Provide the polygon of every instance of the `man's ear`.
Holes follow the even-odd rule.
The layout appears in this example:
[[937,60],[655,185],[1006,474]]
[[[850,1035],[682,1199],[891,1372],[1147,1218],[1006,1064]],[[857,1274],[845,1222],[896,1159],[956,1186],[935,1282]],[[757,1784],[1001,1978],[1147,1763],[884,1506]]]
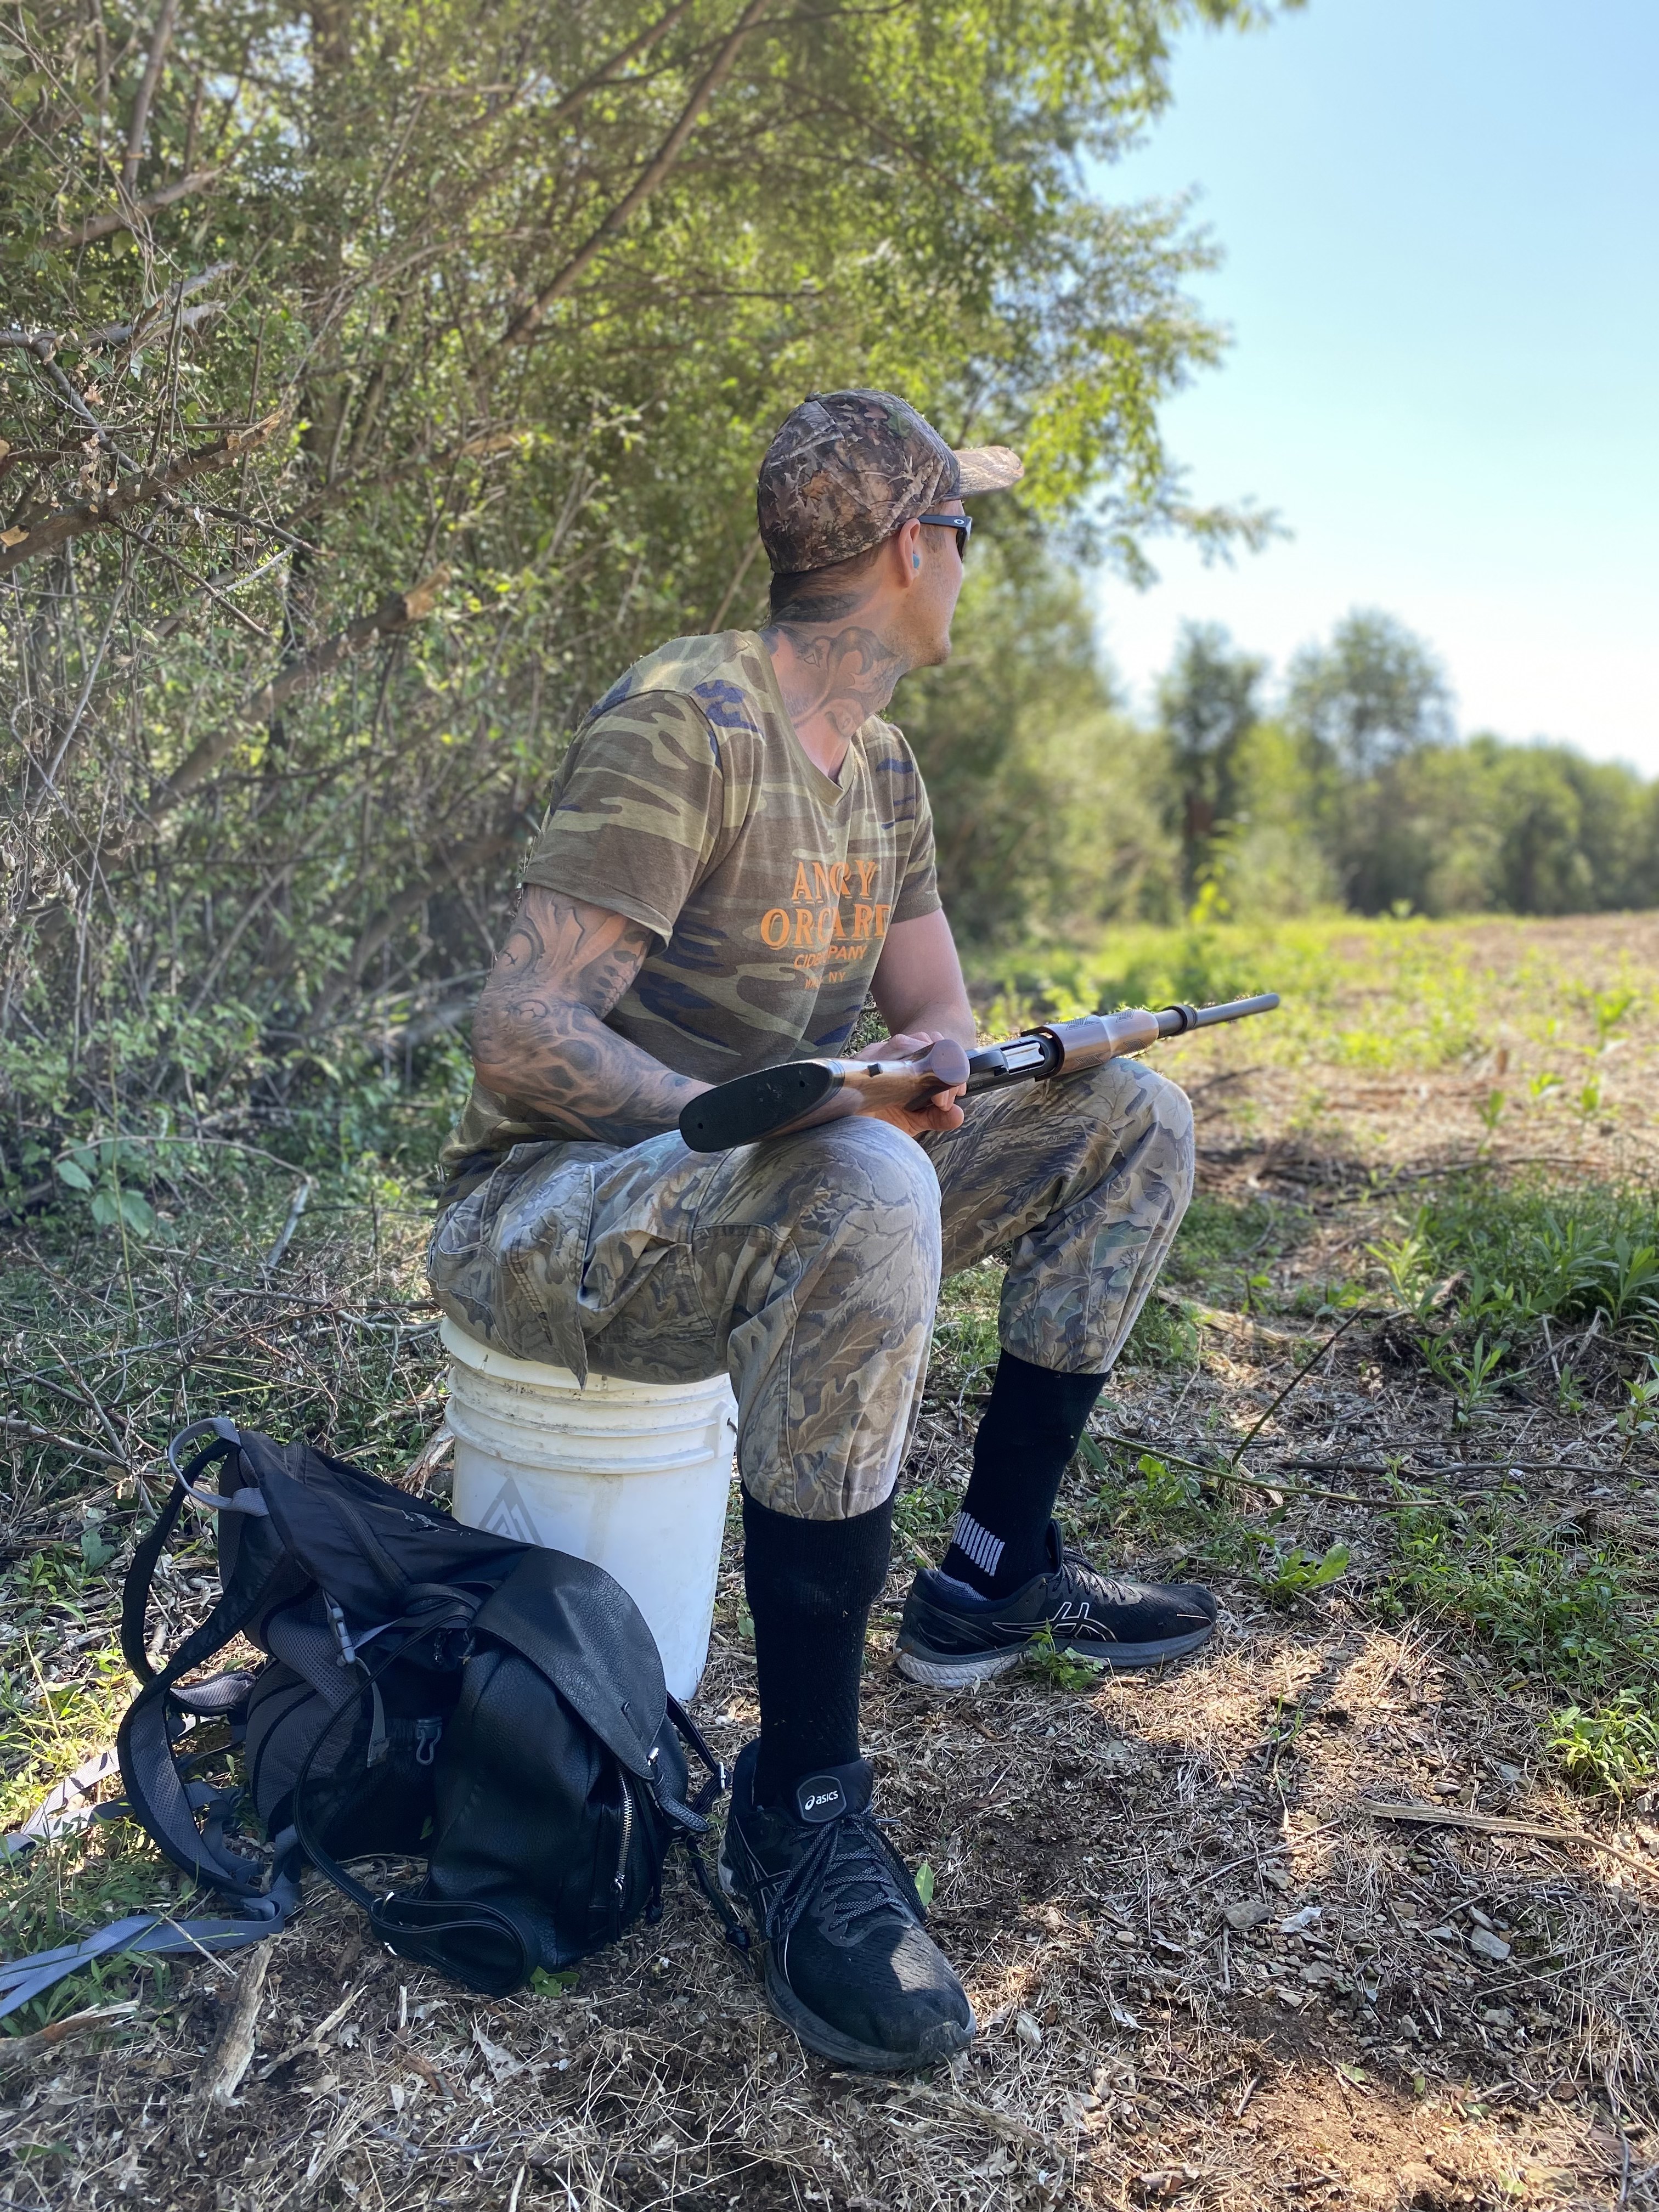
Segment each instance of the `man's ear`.
[[921,523],[913,520],[900,527],[893,540],[897,554],[897,580],[907,588],[919,578],[922,565],[921,549]]

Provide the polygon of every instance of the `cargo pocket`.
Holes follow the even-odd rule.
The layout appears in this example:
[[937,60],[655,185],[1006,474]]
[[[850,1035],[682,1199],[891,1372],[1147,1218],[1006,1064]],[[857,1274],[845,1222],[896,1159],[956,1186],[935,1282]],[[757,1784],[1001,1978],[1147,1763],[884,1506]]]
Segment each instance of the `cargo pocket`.
[[485,1237],[491,1255],[495,1310],[489,1340],[514,1357],[560,1364],[585,1382],[588,1368],[586,1344],[580,1324],[579,1300],[594,1200],[593,1156],[605,1157],[606,1147],[560,1147],[556,1157],[540,1163],[516,1180],[496,1208]]

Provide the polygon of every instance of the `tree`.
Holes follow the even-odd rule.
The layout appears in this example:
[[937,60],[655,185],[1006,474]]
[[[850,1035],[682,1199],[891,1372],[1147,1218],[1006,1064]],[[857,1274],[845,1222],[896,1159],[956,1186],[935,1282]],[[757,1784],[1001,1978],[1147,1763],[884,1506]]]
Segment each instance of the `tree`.
[[1177,849],[1162,819],[1170,763],[1160,736],[1138,728],[1119,705],[1079,581],[1036,547],[993,544],[981,558],[979,538],[956,623],[957,647],[945,668],[908,679],[893,708],[918,754],[933,808],[942,896],[960,937],[971,946],[1027,933],[1097,927],[1103,919],[1170,918],[1179,901]]
[[1188,623],[1183,627],[1174,660],[1158,686],[1159,725],[1169,742],[1177,783],[1184,884],[1189,896],[1210,868],[1217,829],[1234,819],[1237,806],[1236,768],[1240,744],[1259,720],[1258,696],[1267,664],[1262,659],[1235,650],[1229,633],[1221,625]]
[[1127,562],[1152,529],[1250,538],[1256,519],[1194,507],[1158,435],[1160,402],[1218,347],[1181,288],[1209,254],[1178,208],[1109,206],[1089,196],[1079,155],[1110,159],[1165,101],[1168,35],[1184,21],[1254,21],[1254,0],[921,0],[896,8],[823,8],[812,0],[507,0],[484,12],[455,0],[42,0],[0,37],[0,237],[7,240],[0,468],[0,684],[18,708],[5,733],[15,834],[5,840],[0,1040],[64,1039],[72,1097],[118,1019],[129,1087],[170,1095],[194,1067],[258,1038],[268,1086],[331,1039],[417,1032],[469,995],[572,720],[636,651],[676,631],[754,619],[763,598],[751,507],[754,466],[776,421],[809,387],[871,381],[903,391],[957,437],[1022,446],[1030,474],[1002,531],[1082,528]]
[[1328,647],[1303,647],[1291,662],[1287,701],[1287,718],[1328,750],[1347,775],[1362,778],[1374,775],[1395,761],[1426,745],[1447,743],[1454,732],[1444,675],[1430,649],[1395,619],[1376,610],[1354,610],[1338,626]]

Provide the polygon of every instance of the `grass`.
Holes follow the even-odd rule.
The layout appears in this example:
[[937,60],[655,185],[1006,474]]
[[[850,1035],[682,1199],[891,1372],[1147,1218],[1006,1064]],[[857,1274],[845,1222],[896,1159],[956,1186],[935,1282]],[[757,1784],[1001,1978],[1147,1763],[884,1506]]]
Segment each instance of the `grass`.
[[1595,1694],[1635,1678],[1659,1685],[1659,1611],[1644,1583],[1650,1565],[1647,1552],[1626,1544],[1580,1543],[1577,1528],[1563,1533],[1541,1525],[1520,1498],[1500,1498],[1483,1505],[1416,1505],[1398,1516],[1397,1561],[1376,1601],[1381,1609],[1397,1620],[1419,1613],[1455,1622],[1472,1631],[1513,1670],[1536,1677],[1555,1693]]

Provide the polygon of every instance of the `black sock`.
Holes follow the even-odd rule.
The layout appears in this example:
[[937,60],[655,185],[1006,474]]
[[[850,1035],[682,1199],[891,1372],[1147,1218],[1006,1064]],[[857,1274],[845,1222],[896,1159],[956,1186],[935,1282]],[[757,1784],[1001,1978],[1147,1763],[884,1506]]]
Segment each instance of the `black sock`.
[[754,1627],[762,1721],[755,1792],[757,1803],[777,1805],[787,1802],[797,1781],[817,1769],[846,1765],[860,1757],[859,1701],[866,1628],[869,1612],[885,1580],[890,1549],[892,1500],[852,1519],[809,1521],[763,1507],[745,1491],[743,1496],[745,1589]]
[[987,1596],[1005,1596],[1042,1571],[1047,1563],[1046,1534],[1062,1477],[1106,1378],[1103,1375],[1063,1374],[1033,1366],[1004,1351],[1000,1357],[991,1395],[975,1439],[973,1470],[942,1571]]

